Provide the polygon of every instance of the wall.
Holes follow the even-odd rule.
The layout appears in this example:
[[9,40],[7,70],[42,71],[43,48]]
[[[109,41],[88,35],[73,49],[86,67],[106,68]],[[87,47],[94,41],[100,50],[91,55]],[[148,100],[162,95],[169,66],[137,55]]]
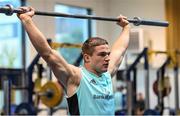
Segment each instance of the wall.
[[[128,18],[132,18],[136,16],[140,17],[144,19],[151,20],[165,20],[165,8],[164,4],[165,4],[164,0],[111,0],[111,2],[109,2],[110,13],[109,14],[113,17],[115,17],[119,15],[120,14],[126,15]],[[165,32],[165,28],[160,27],[148,26],[144,26],[134,27],[132,24],[132,28],[142,28],[144,32],[144,42],[146,47],[148,44],[148,40],[152,40],[153,46],[152,44],[153,49],[160,50],[165,50],[166,48]],[[119,30],[117,30],[112,24],[111,30],[114,30],[112,31],[111,32],[111,38],[115,38],[119,34]],[[161,45],[158,44],[161,43]]]

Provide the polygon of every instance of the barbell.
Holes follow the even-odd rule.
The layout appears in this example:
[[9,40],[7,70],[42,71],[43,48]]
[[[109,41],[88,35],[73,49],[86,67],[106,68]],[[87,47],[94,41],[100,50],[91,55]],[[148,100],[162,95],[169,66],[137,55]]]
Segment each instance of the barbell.
[[[60,104],[63,99],[63,88],[58,84],[60,83],[50,81],[48,82],[41,87],[41,89],[37,89],[40,91],[35,91],[36,95],[40,97],[41,102],[49,108],[52,108]],[[29,103],[22,103],[16,107],[15,111],[15,115],[36,115],[38,111],[38,110],[33,104]]]
[[43,85],[41,89],[38,93],[38,94],[40,97],[40,99],[42,102],[44,104],[48,107],[52,108],[60,104],[63,99],[63,88],[58,84],[60,83],[55,82],[57,83],[53,82],[50,81],[48,82],[44,85]]
[[[70,14],[55,12],[49,12],[35,11],[35,15],[49,16],[60,17],[76,18],[85,19],[98,20],[109,21],[113,21],[118,22],[119,20],[118,18],[102,17],[95,16],[91,15],[82,15],[74,14]],[[169,23],[166,21],[150,20],[143,20],[139,17],[135,17],[132,19],[126,19],[130,22],[128,23],[132,23],[136,26],[143,25],[155,26],[168,27]],[[14,13],[24,13],[26,12],[20,9],[16,9],[12,7],[14,6],[7,4],[9,5],[3,6],[5,7],[0,7],[0,13],[3,13],[9,16],[10,16]]]

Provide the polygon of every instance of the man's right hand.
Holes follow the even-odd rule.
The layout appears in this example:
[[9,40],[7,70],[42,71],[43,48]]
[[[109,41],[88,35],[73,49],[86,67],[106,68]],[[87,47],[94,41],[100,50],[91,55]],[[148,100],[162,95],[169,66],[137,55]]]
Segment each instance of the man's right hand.
[[31,7],[21,7],[18,9],[20,9],[25,13],[17,13],[18,18],[21,20],[28,19],[33,17],[35,13],[35,9]]
[[124,27],[128,26],[129,22],[128,23],[127,17],[123,16],[124,15],[119,15],[118,17],[119,21],[116,23],[119,25],[124,28]]

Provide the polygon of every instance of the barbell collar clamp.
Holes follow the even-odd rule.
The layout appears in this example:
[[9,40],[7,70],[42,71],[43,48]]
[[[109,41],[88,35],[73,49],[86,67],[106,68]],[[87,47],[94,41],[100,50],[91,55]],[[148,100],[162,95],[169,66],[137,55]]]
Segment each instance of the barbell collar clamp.
[[142,22],[140,17],[135,17],[133,18],[134,20],[133,24],[136,26],[139,26]]
[[14,12],[13,11],[13,6],[8,4],[5,6],[5,7],[0,9],[1,12],[2,10],[2,14],[4,12],[7,16],[11,16]]

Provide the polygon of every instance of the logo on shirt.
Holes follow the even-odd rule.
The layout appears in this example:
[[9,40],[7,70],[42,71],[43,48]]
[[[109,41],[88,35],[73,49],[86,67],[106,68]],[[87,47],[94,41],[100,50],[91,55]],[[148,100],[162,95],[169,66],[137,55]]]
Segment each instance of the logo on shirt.
[[93,79],[89,82],[95,85],[97,84],[95,80]]
[[114,98],[114,96],[112,95],[93,95],[93,98],[96,99],[104,99],[109,100]]

